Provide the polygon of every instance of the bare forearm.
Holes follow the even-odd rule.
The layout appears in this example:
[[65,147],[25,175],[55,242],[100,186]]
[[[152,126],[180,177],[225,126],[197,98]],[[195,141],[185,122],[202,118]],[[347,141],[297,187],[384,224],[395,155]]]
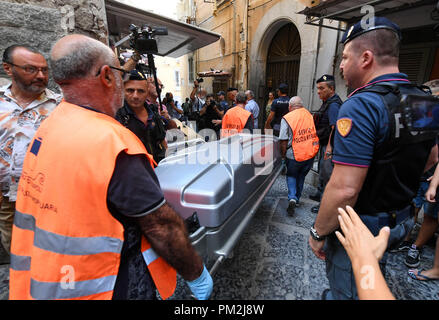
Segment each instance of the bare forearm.
[[132,59],[129,59],[123,66],[122,68],[127,71],[130,71],[135,69],[137,62]]
[[170,265],[174,267],[181,276],[187,281],[191,281],[199,277],[202,271],[203,263],[201,258],[190,243],[184,223],[180,216],[169,206],[165,204],[156,211],[139,220],[143,233],[156,253],[167,261]]
[[334,164],[334,168],[329,181],[325,188],[319,212],[315,224],[315,228],[319,235],[326,235],[334,231],[339,227],[338,217],[338,207],[344,208],[348,205],[354,207],[366,177],[368,171],[368,167],[347,166],[347,165]]
[[339,227],[338,217],[338,208],[343,206],[343,208],[347,205],[353,207],[356,202],[358,195],[354,190],[349,190],[344,188],[340,186],[331,178],[325,189],[321,203],[319,212],[315,223],[315,227],[317,231],[320,235],[327,235],[334,231]]
[[194,87],[190,95],[190,99],[193,101],[195,101],[195,95],[197,91],[198,88],[196,87]]
[[378,263],[376,259],[373,255],[363,256],[353,260],[352,264],[359,300],[393,300],[395,299],[388,286],[382,274]]
[[284,141],[281,140],[280,142],[280,146],[281,154],[282,158],[285,158],[286,156],[287,145],[287,141],[286,140]]

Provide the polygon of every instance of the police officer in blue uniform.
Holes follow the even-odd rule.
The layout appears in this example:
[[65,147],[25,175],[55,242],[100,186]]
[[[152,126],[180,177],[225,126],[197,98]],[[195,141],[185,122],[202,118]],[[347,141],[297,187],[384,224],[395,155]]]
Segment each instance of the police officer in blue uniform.
[[[320,201],[322,195],[333,169],[332,156],[334,137],[334,131],[340,106],[343,102],[339,96],[335,92],[335,78],[331,75],[325,74],[316,81],[318,95],[323,102],[319,110],[313,114],[320,145],[319,154],[319,182],[317,194],[310,196],[311,200]],[[311,209],[313,213],[317,213],[320,206],[316,206]]]
[[[387,226],[391,228],[389,246],[402,240],[413,223],[410,210],[410,202],[419,187],[419,179],[422,173],[435,140],[435,133],[412,133],[403,125],[399,111],[401,94],[405,93],[422,95],[426,93],[410,83],[406,75],[399,72],[398,61],[401,36],[399,27],[386,18],[374,17],[374,23],[367,24],[359,22],[347,29],[342,39],[344,46],[340,68],[347,85],[354,90],[340,108],[336,127],[333,158],[334,166],[333,172],[324,192],[319,212],[310,232],[309,244],[315,255],[326,262],[326,271],[330,286],[322,295],[322,299],[358,299],[351,263],[348,255],[334,234],[339,227],[337,208],[348,205],[354,208],[362,220],[376,237],[382,227]],[[386,254],[381,261],[381,268],[385,266]]]

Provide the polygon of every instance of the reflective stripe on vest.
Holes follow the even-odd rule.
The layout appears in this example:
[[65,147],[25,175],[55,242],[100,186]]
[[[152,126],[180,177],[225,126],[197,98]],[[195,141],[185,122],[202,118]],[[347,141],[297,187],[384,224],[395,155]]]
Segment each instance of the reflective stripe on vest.
[[317,153],[319,149],[319,140],[317,136],[315,127],[313,117],[309,111],[302,107],[298,109],[292,111],[285,115],[284,118],[290,127],[293,135],[292,143],[292,147],[294,155],[294,159],[299,162],[308,160],[314,157]]
[[251,112],[248,111],[238,106],[237,106],[227,111],[222,120],[221,137],[225,137],[233,135],[242,132],[250,116],[252,116]]
[[[113,173],[117,156],[121,151],[130,154],[145,154],[151,163],[152,158],[146,151],[139,139],[130,131],[106,115],[62,102],[37,131],[24,161],[22,177],[19,184],[11,247],[10,288],[10,299],[111,299],[119,268],[120,258],[124,237],[124,227],[108,211],[106,200],[107,189]],[[160,294],[165,299],[174,293],[176,285],[176,271],[161,258],[152,255],[150,250],[144,256],[152,277]],[[142,236],[142,243],[149,247],[149,242]],[[36,140],[39,145],[37,149],[31,149]]]
[[162,298],[166,299],[173,295],[177,285],[176,280],[176,270],[169,265],[164,259],[158,256],[144,237],[142,237],[141,248],[142,254],[150,272],[153,280]]

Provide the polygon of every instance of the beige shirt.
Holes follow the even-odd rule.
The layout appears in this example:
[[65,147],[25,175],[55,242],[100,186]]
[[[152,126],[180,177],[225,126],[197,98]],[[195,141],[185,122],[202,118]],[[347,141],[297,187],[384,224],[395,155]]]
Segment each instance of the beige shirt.
[[9,201],[16,201],[17,190],[19,180],[22,170],[24,158],[28,147],[36,131],[43,120],[47,118],[50,113],[61,100],[61,96],[47,89],[36,99],[24,109],[18,105],[16,101],[13,97],[10,90],[11,84],[0,88],[0,181],[3,195],[9,197]]

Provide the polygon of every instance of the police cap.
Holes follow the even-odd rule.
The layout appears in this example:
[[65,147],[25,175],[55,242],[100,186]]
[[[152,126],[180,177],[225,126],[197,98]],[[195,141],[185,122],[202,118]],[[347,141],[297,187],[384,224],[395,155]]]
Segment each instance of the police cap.
[[397,25],[388,19],[384,17],[374,17],[369,19],[369,23],[365,23],[362,21],[357,22],[346,30],[341,40],[344,45],[355,38],[367,32],[379,29],[385,29],[393,31],[397,34],[400,41],[402,37],[400,29]]
[[334,76],[326,74],[323,75],[323,76],[316,80],[316,83],[331,81],[335,81]]
[[221,96],[221,95],[225,96],[225,92],[223,91],[219,91],[217,94],[217,96]]
[[130,72],[129,79],[127,80],[132,81],[130,80],[139,81],[148,79],[146,77],[141,71],[135,69],[131,71]]
[[278,88],[278,89],[283,90],[281,89],[286,90],[288,89],[288,85],[284,83],[281,83]]

